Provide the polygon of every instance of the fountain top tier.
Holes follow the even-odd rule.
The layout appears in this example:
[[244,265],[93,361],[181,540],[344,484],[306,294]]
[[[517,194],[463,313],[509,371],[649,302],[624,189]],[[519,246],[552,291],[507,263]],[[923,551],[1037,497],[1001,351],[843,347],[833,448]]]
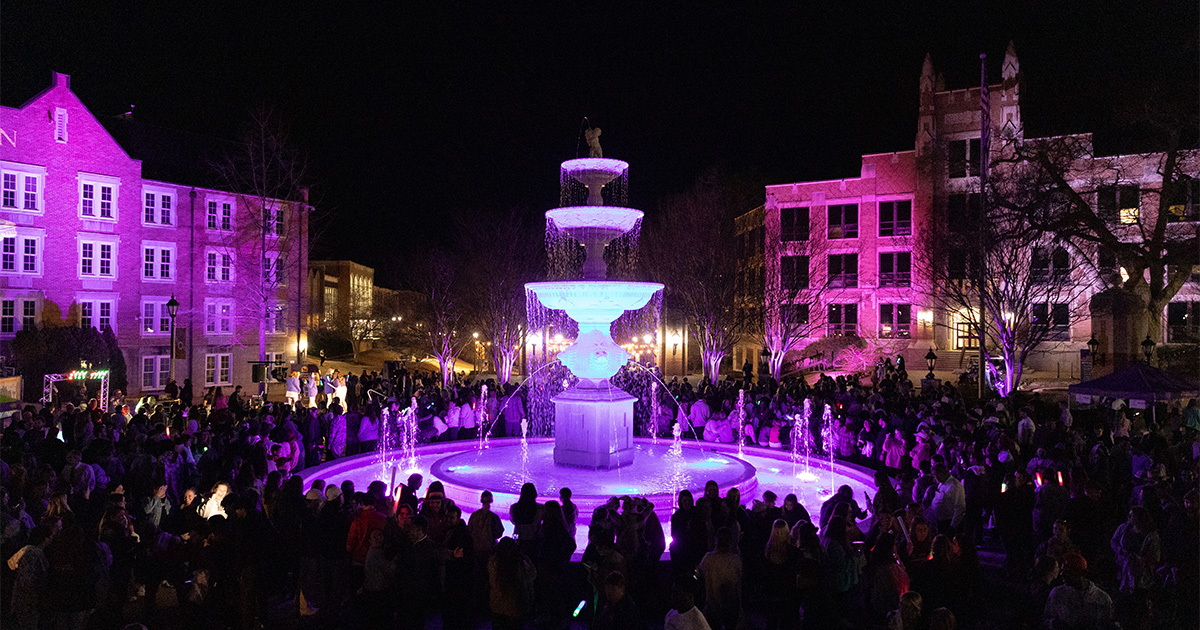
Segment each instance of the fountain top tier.
[[586,206],[600,206],[604,204],[601,192],[604,187],[614,180],[626,176],[628,169],[628,163],[620,160],[601,158],[581,158],[564,161],[561,165],[563,180],[572,179],[584,185],[588,191]]

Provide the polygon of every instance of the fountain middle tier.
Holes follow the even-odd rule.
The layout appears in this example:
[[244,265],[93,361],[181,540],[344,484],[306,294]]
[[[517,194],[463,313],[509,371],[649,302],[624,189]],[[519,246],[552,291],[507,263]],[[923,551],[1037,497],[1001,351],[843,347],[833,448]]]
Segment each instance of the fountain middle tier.
[[616,281],[584,281],[572,280],[526,283],[526,289],[533,292],[545,307],[565,311],[569,317],[582,324],[605,324],[613,322],[627,310],[639,309],[646,305],[654,294],[665,287],[661,283]]

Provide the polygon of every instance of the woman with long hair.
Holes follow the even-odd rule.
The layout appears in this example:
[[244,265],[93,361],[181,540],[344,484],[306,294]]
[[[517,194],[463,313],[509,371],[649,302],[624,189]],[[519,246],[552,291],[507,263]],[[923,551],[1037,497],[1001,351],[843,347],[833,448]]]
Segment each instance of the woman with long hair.
[[561,506],[557,501],[552,500],[544,503],[539,529],[538,554],[536,559],[537,577],[537,599],[541,613],[549,616],[553,625],[566,625],[569,604],[566,598],[567,589],[562,588],[566,578],[567,570],[571,557],[576,548],[576,543],[566,529],[565,520]]
[[525,620],[532,607],[534,582],[536,578],[537,572],[532,563],[522,554],[516,541],[509,537],[504,537],[498,542],[495,555],[488,561],[487,567],[489,587],[489,606],[492,616],[492,627],[496,630],[522,630]]
[[920,630],[923,626],[922,612],[923,604],[922,596],[914,591],[910,591],[901,596],[898,609],[891,612],[888,618],[888,630]]
[[524,553],[530,554],[535,548],[540,518],[540,506],[537,501],[537,491],[535,485],[527,482],[522,486],[518,501],[510,506],[510,519],[514,527],[514,535]]
[[898,608],[901,595],[908,591],[909,577],[897,558],[895,552],[895,539],[893,534],[885,532],[880,535],[871,551],[871,556],[867,570],[867,581],[869,585],[867,592],[867,602],[877,619],[881,619],[889,612]]
[[799,557],[798,549],[791,544],[791,532],[787,522],[782,519],[775,519],[764,551],[765,563],[765,584],[767,603],[767,629],[792,628],[797,625],[798,607],[796,603],[797,562]]
[[825,573],[829,588],[841,611],[847,612],[848,596],[851,590],[859,584],[863,562],[860,553],[856,551],[851,542],[848,530],[850,526],[843,516],[835,515],[830,518],[822,534],[822,544],[825,554]]

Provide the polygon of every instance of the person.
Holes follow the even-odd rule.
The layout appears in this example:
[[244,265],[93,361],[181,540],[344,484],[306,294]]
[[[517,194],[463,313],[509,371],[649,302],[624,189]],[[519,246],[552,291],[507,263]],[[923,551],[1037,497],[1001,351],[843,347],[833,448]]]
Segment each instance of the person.
[[521,630],[533,604],[534,582],[536,578],[536,569],[527,557],[522,554],[516,541],[509,537],[503,537],[497,544],[495,555],[489,559],[487,564],[489,608],[492,615],[492,623],[494,630]]
[[1115,627],[1113,602],[1110,596],[1086,578],[1088,562],[1081,555],[1073,553],[1064,557],[1064,564],[1062,572],[1064,583],[1051,590],[1043,614],[1043,622],[1047,630],[1070,630],[1081,628],[1106,630]]
[[949,535],[957,528],[965,515],[966,509],[965,491],[960,481],[952,476],[945,464],[940,462],[934,466],[934,476],[938,483],[930,508],[930,520],[937,523],[937,532]]
[[1154,582],[1157,569],[1161,559],[1161,547],[1156,525],[1146,508],[1134,505],[1130,510],[1126,521],[1118,526],[1111,539],[1111,547],[1115,555],[1120,571],[1120,587],[1123,592],[1131,593],[1137,590],[1149,588]]
[[504,528],[499,516],[490,509],[494,498],[490,491],[484,490],[480,496],[481,507],[470,515],[468,525],[476,558],[484,559],[490,557],[494,551],[498,539],[503,536]]
[[742,619],[742,592],[743,568],[741,556],[735,551],[734,534],[730,528],[722,527],[716,531],[716,548],[704,556],[698,566],[699,573],[703,580],[706,594],[705,617],[715,630],[737,630]]
[[146,497],[143,501],[143,513],[146,517],[147,522],[152,525],[156,530],[160,528],[170,513],[171,509],[171,503],[169,498],[167,498],[167,487],[166,483],[158,483],[152,496]]
[[889,469],[899,471],[903,462],[903,458],[907,453],[907,446],[902,433],[901,429],[897,429],[884,440],[883,447],[885,466]]
[[314,372],[309,372],[305,385],[306,385],[305,390],[308,399],[307,406],[314,409],[317,405],[317,398],[319,391],[319,386],[317,374]]
[[798,551],[791,543],[791,529],[783,519],[776,519],[772,524],[769,537],[764,551],[765,565],[764,581],[767,599],[767,629],[792,628],[797,625],[796,586]]
[[285,399],[289,407],[295,408],[300,398],[301,393],[300,374],[298,370],[292,370],[286,380],[286,386]]
[[228,514],[223,506],[223,502],[230,492],[230,488],[228,484],[223,482],[219,482],[214,485],[208,498],[204,501],[199,510],[200,515],[205,521],[217,516],[228,518]]
[[618,571],[612,571],[606,577],[604,583],[604,593],[603,604],[596,617],[592,626],[593,630],[641,630],[638,609],[632,598],[628,595],[625,575]]
[[1037,558],[1049,557],[1061,564],[1064,557],[1069,553],[1078,553],[1080,548],[1070,539],[1070,527],[1067,521],[1060,519],[1053,524],[1053,534],[1051,538],[1040,544],[1035,554]]
[[7,560],[8,568],[16,573],[11,578],[13,583],[10,605],[6,612],[6,617],[12,628],[20,630],[38,630],[43,609],[46,607],[45,594],[50,566],[44,550],[50,545],[54,531],[50,525],[39,525],[31,530],[28,540],[29,544],[23,547]]
[[888,630],[917,630],[921,628],[923,600],[920,594],[914,591],[909,591],[901,596],[898,608],[890,613],[888,617]]
[[514,528],[514,535],[521,546],[523,552],[530,556],[536,542],[538,526],[541,519],[540,511],[541,507],[537,500],[537,490],[533,483],[527,483],[522,484],[518,501],[510,506],[510,520]]
[[696,579],[692,576],[677,578],[672,587],[672,609],[667,612],[664,622],[664,630],[711,630],[709,624],[701,611],[695,605],[695,597],[697,586]]
[[366,628],[378,629],[391,628],[392,612],[389,600],[394,599],[394,590],[396,586],[397,563],[387,552],[384,546],[384,534],[382,529],[375,529],[369,533],[369,547],[364,560],[363,602],[364,624]]
[[794,528],[798,522],[802,521],[811,522],[811,517],[803,505],[799,503],[798,498],[794,493],[787,495],[784,500],[780,515],[780,517],[788,523],[789,527]]

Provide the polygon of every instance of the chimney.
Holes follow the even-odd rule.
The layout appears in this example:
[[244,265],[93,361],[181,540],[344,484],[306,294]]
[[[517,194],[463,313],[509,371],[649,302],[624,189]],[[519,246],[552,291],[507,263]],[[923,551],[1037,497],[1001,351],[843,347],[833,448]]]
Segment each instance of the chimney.
[[56,87],[62,87],[70,89],[70,75],[57,72],[52,72],[53,84]]

